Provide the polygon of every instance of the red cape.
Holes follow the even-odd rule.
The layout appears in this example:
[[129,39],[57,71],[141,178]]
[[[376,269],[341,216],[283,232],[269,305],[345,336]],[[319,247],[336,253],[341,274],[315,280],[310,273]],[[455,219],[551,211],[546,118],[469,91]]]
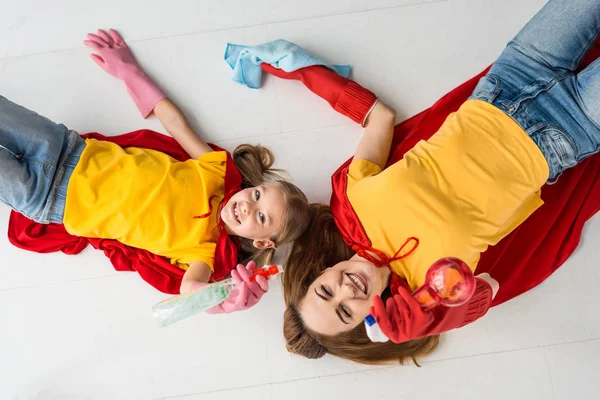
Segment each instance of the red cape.
[[[504,302],[536,286],[556,270],[570,255],[578,245],[584,223],[600,209],[600,157],[595,156],[563,174],[557,184],[544,187],[542,191],[545,205],[535,212],[528,220],[495,246],[483,253],[477,271],[488,272],[501,283],[500,290],[494,301],[494,305]],[[143,279],[162,292],[174,294],[178,293],[183,271],[173,266],[165,259],[145,251],[128,247],[114,241],[80,238],[67,234],[62,225],[38,225],[13,211],[9,223],[9,240],[17,247],[42,253],[60,251],[68,254],[77,254],[90,243],[96,248],[103,250],[110,259],[116,270],[137,271]],[[479,79],[486,71],[453,90],[428,109],[396,126],[390,163],[397,161],[420,140],[428,138],[437,131],[449,113],[456,111],[472,92]],[[338,226],[348,240],[369,245],[368,240],[345,195],[345,172],[349,164],[349,159],[332,177],[333,192],[331,204]],[[183,161],[188,156],[172,138],[150,131],[138,131],[115,137],[104,137],[98,134],[89,134],[104,140],[112,140],[123,146],[131,145],[159,150]],[[232,255],[237,249],[230,239],[217,250],[223,254]],[[600,55],[600,48],[594,47],[590,52],[584,65]],[[232,258],[225,263],[223,271],[228,271],[238,262]]]
[[[11,243],[17,247],[42,253],[61,251],[67,254],[78,254],[89,244],[105,253],[117,271],[137,271],[144,280],[160,291],[170,294],[178,294],[184,271],[170,263],[168,259],[143,250],[127,246],[115,240],[86,238],[69,235],[62,224],[39,224],[14,211],[12,211],[9,219],[8,236]],[[106,136],[96,133],[90,133],[82,136],[118,143],[121,147],[136,146],[161,151],[180,161],[190,158],[174,139],[150,130],[140,130],[119,136]],[[238,245],[236,240],[230,237],[221,226],[215,252],[214,271],[210,279],[217,280],[224,279],[237,264]],[[241,177],[229,154],[227,160],[225,182],[225,202],[241,188]],[[211,145],[215,150],[220,151],[219,147]]]
[[[493,307],[517,296],[538,285],[562,265],[579,244],[584,223],[600,209],[600,157],[593,156],[563,174],[556,184],[542,187],[542,198],[546,203],[520,226],[500,242],[483,253],[477,268],[477,273],[487,272],[500,283],[500,289],[493,301]],[[480,78],[485,75],[485,71],[456,88],[436,102],[432,107],[396,126],[388,166],[397,161],[420,140],[426,140],[436,132],[450,113],[455,112],[470,96]],[[370,242],[350,204],[346,195],[346,175],[351,158],[333,174],[331,206],[336,223],[346,242],[350,245],[357,243],[362,246],[370,246]],[[600,56],[599,41],[582,63],[581,68]]]

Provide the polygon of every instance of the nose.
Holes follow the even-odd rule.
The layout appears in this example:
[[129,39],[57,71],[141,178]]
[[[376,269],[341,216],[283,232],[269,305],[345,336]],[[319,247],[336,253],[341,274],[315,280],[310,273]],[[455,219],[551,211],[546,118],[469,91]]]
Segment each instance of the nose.
[[345,300],[354,298],[356,295],[356,291],[354,287],[351,283],[345,282],[343,282],[338,292],[340,299],[341,300]]
[[248,215],[250,212],[250,206],[248,202],[245,201],[240,204],[240,208],[241,212],[245,215]]

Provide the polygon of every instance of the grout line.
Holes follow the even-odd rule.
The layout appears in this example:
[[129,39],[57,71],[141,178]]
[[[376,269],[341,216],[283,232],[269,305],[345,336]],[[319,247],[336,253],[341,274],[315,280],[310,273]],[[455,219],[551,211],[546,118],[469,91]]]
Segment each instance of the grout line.
[[556,400],[556,393],[549,364],[548,359],[548,355],[547,350],[548,350],[547,346],[544,346],[544,353],[545,359],[548,375],[550,381],[550,385],[552,392],[552,396],[553,400]]
[[600,341],[600,337],[596,337],[592,338],[578,340],[575,340],[564,342],[550,344],[546,344],[542,346],[548,348],[550,347],[554,347],[564,345],[579,343],[591,342],[596,341]]
[[[313,380],[354,374],[375,371],[386,370],[402,366],[399,364],[381,366],[377,368],[368,368],[357,370],[338,373],[301,378],[297,379],[283,380],[275,382],[267,382],[260,384],[242,386],[224,389],[217,389],[209,391],[189,393],[175,396],[156,398],[152,400],[165,400],[194,395],[201,395],[222,392],[226,392],[253,388],[279,385],[293,382],[297,382]],[[542,348],[546,351],[546,348],[559,345],[590,341],[600,340],[600,338],[591,338],[589,339],[577,340],[566,342],[544,345],[527,347],[515,349],[469,355],[429,361],[419,361],[422,366],[429,364],[454,360],[459,360],[497,354],[502,354]],[[404,366],[412,366],[409,364],[404,364]]]
[[[425,5],[449,2],[450,0],[424,0],[426,1],[385,7],[351,11],[321,15],[316,15],[297,18],[290,18],[277,21],[269,21],[238,25],[227,27],[203,30],[192,32],[180,33],[171,35],[150,37],[141,39],[126,40],[128,44],[145,42],[145,41],[176,38],[231,30],[244,29],[263,26],[294,22],[327,18],[362,13],[366,13],[389,10],[400,8],[425,6]],[[80,49],[79,47],[75,48],[69,47],[67,48],[57,49],[46,51],[41,51],[3,57],[0,57],[0,61],[15,59],[22,57],[46,54],[51,54],[76,50]]]
[[596,338],[578,339],[570,341],[550,343],[534,346],[525,347],[507,350],[493,351],[485,353],[481,353],[456,357],[444,358],[443,359],[427,361],[427,360],[420,362],[420,364],[424,364],[433,363],[441,361],[457,360],[470,358],[474,357],[491,355],[496,354],[502,354],[509,353],[517,351],[530,350],[557,346],[585,342],[600,340],[600,337],[594,337]]
[[255,141],[261,138],[272,137],[289,134],[294,134],[304,132],[323,130],[328,130],[348,126],[352,127],[355,125],[345,124],[340,124],[336,125],[332,125],[320,127],[310,128],[303,128],[295,130],[289,130],[256,135],[243,136],[239,137],[223,139],[212,141],[210,142],[216,144],[234,141],[239,142],[245,140],[253,140]]
[[285,133],[283,131],[283,125],[282,114],[282,109],[280,99],[280,97],[278,93],[278,85],[275,86],[274,95],[275,97],[276,115],[279,127],[279,133],[281,134]]
[[268,382],[260,384],[249,385],[230,388],[224,389],[218,389],[202,392],[197,392],[179,395],[175,396],[155,398],[151,400],[163,400],[188,396],[199,394],[203,395],[208,394],[220,392],[226,392],[253,388],[267,386],[271,386],[288,383],[299,381],[305,381],[315,379],[326,378],[351,374],[355,373],[366,372],[373,370],[380,370],[386,368],[379,368],[377,369],[367,369],[356,371],[352,371],[335,374],[319,376],[296,379],[286,380],[275,382]]
[[[24,289],[41,288],[77,282],[87,281],[97,279],[115,278],[123,276],[120,274],[115,275],[104,275],[77,279],[61,281],[58,282],[44,283],[37,285],[24,286],[9,288],[0,289],[0,293],[8,292],[13,291]],[[130,272],[130,271],[115,271],[118,272]],[[123,274],[124,277],[128,274]],[[132,273],[136,271],[131,271]]]

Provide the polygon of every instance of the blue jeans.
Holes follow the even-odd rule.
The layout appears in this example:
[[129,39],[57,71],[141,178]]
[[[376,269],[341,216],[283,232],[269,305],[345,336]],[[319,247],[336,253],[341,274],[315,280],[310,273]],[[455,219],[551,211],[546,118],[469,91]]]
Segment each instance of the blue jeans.
[[22,214],[40,223],[62,223],[66,198],[66,192],[70,176],[78,161],[85,146],[85,140],[75,132],[67,129],[64,125],[57,124],[0,96],[0,200]]
[[555,181],[563,171],[600,150],[600,59],[579,72],[574,73],[582,59],[595,41],[600,31],[600,0],[550,0],[507,46],[486,76],[481,79],[471,97],[491,103],[513,118],[527,133],[539,147],[547,160],[550,169],[549,182]]

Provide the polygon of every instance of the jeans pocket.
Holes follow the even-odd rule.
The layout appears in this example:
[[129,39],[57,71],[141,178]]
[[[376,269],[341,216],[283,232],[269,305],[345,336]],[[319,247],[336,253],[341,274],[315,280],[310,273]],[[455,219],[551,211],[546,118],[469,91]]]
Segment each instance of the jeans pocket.
[[558,156],[562,166],[566,168],[572,167],[577,164],[578,155],[577,149],[575,144],[570,137],[561,131],[557,129],[552,128],[545,131],[549,137],[554,145]]
[[[578,158],[578,151],[576,145],[570,137],[560,130],[556,128],[549,128],[542,131],[541,134],[546,145],[546,151],[549,151],[553,154],[545,154],[547,160],[548,160],[551,173],[551,178],[558,177],[563,171],[576,165]],[[545,152],[543,147],[541,151]]]
[[471,99],[481,100],[490,103],[492,103],[501,92],[499,79],[496,75],[488,74],[480,79],[470,98]]

